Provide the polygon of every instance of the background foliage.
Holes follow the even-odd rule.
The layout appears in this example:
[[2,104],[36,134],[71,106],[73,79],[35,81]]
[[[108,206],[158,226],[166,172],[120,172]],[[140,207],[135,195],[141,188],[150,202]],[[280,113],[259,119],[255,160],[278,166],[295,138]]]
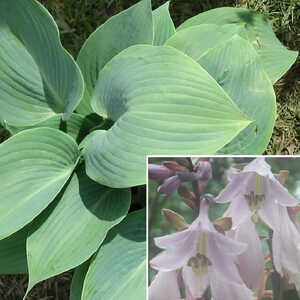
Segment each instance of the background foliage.
[[[281,42],[291,50],[300,50],[300,5],[299,0],[171,0],[170,8],[172,17],[176,25],[181,24],[186,19],[199,13],[213,8],[225,6],[232,6],[252,8],[263,13],[272,21],[274,30]],[[95,29],[113,15],[138,2],[138,0],[39,0],[50,12],[54,17],[60,29],[63,46],[76,57],[83,43]],[[267,154],[291,154],[300,153],[300,61],[299,56],[296,63],[291,69],[276,85],[276,90],[278,105],[278,118],[273,136],[267,150]],[[46,300],[55,299],[67,299],[72,272],[68,272],[58,277],[39,284],[27,299],[42,299]],[[0,299],[19,300],[24,293],[27,280],[26,276],[0,276]],[[7,133],[0,127],[0,143],[8,137]],[[166,0],[152,0],[154,9],[166,1]]]

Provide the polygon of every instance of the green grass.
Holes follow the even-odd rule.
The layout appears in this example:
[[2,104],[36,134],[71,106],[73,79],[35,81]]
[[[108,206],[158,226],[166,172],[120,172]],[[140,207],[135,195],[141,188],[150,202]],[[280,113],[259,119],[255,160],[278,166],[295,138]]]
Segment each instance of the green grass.
[[[178,25],[188,18],[206,10],[224,6],[232,6],[252,8],[262,13],[271,20],[275,33],[284,45],[293,50],[300,50],[300,0],[171,0],[170,10],[175,24]],[[136,0],[40,0],[49,10],[60,27],[63,46],[75,57],[76,57],[83,43],[93,31],[110,17],[137,2]],[[278,105],[278,116],[272,138],[265,154],[293,154],[300,153],[300,60],[298,56],[297,61],[291,69],[275,86]],[[71,272],[39,284],[32,292],[28,299],[53,299],[62,300],[67,299],[68,289],[71,278]],[[11,300],[17,300],[22,299],[27,280],[26,276],[2,276],[0,278],[0,299]],[[0,127],[0,143],[8,136]],[[152,0],[154,8],[164,3],[164,0]]]

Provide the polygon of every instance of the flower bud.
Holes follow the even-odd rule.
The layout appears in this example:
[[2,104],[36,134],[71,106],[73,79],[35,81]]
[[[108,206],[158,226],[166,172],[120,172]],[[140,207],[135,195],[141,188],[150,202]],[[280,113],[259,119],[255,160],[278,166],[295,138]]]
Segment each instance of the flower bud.
[[209,181],[212,177],[212,170],[211,163],[208,161],[204,161],[202,160],[197,162],[194,169],[197,174],[200,181]]
[[190,182],[194,181],[199,180],[199,174],[194,172],[185,171],[183,172],[177,172],[176,174],[179,178],[181,181],[182,182]]
[[179,165],[177,162],[173,161],[167,161],[163,163],[164,166],[171,170],[175,172],[185,171],[185,168]]
[[177,190],[181,183],[180,178],[179,180],[178,176],[172,176],[165,180],[163,184],[158,187],[157,192],[160,194],[164,195],[168,195],[172,193]]
[[148,173],[149,179],[157,181],[160,181],[170,177],[174,175],[175,173],[175,172],[164,166],[155,164],[149,164],[148,167]]
[[180,158],[177,158],[175,159],[178,164],[184,167],[189,168],[190,168],[190,164],[187,158],[183,158],[184,157]]
[[178,230],[183,230],[187,228],[188,228],[189,225],[187,224],[182,216],[173,211],[169,209],[162,209],[162,214],[171,225]]
[[180,185],[180,187],[178,189],[178,193],[181,197],[181,198],[190,208],[195,209],[196,207],[195,202],[196,204],[196,198],[194,193],[189,190],[186,186],[182,185]]

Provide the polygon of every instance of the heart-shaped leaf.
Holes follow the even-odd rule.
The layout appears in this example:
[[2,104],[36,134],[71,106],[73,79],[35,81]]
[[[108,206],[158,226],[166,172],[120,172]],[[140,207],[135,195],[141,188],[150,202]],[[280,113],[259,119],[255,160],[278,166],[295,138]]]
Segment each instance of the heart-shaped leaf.
[[173,48],[168,47],[140,45],[131,47],[110,61],[100,74],[92,105],[95,111],[100,115],[104,115],[115,122],[111,129],[104,131],[93,132],[91,137],[86,141],[83,153],[86,160],[86,168],[88,176],[99,182],[112,187],[127,187],[146,183],[146,155],[197,154],[213,154],[231,140],[250,123],[224,91],[217,83],[197,62]]
[[241,33],[242,37],[247,38],[256,50],[259,55],[262,64],[273,84],[274,83],[285,74],[295,61],[299,52],[287,50],[280,42],[277,38],[272,29],[272,27],[268,20],[262,15],[254,11],[243,8],[221,7],[223,8],[218,8],[207,11],[185,21],[177,30],[181,30],[192,26],[204,24],[215,24],[219,25],[232,24],[238,24],[243,25],[244,29]]
[[127,215],[130,204],[130,190],[112,189],[101,185],[88,178],[81,169],[72,175],[73,176],[64,193],[55,208],[43,217],[36,226],[36,230],[30,234],[27,240],[27,251],[29,274],[29,279],[28,292],[36,283],[71,269],[83,263],[94,253],[95,253],[105,238],[108,231],[122,220]]
[[12,137],[0,145],[0,239],[3,239],[20,229],[31,221],[44,209],[51,203],[67,181],[76,165],[79,158],[79,152],[78,147],[74,140],[66,134],[54,129],[48,128],[39,128],[26,130]]
[[153,20],[154,36],[153,45],[159,46],[162,45],[176,32],[175,27],[170,15],[169,10],[169,2],[166,2],[166,3],[155,10],[153,12]]
[[77,106],[83,94],[83,80],[79,69],[73,59],[61,45],[57,26],[48,12],[35,0],[0,0],[0,7],[0,120],[14,126],[30,126],[43,121],[58,113],[64,113],[63,118],[67,119]]
[[95,85],[97,81],[99,73],[106,63],[123,50],[135,44],[152,44],[153,40],[153,28],[151,2],[150,0],[142,0],[142,1],[117,15],[112,17],[95,31],[88,39],[83,46],[79,54],[77,61],[81,69],[85,82],[85,90],[84,97],[77,109],[80,114],[85,115],[93,113],[90,103]]
[[124,221],[110,231],[104,243],[101,247],[97,255],[92,261],[86,276],[81,297],[82,300],[91,300],[108,299],[112,300],[129,299],[146,299],[146,237],[145,210],[141,210],[130,214],[126,217]]
[[209,72],[236,103],[241,110],[255,121],[245,129],[219,152],[230,154],[262,154],[268,145],[274,127],[276,110],[276,100],[272,85],[260,61],[259,56],[250,42],[240,37],[238,33],[244,28],[240,25],[236,25],[232,24],[219,26],[214,24],[204,24],[186,28],[180,31],[167,41],[167,45],[170,45],[182,51],[196,60]]
[[265,150],[270,140],[274,127],[276,115],[276,97],[270,80],[259,60],[256,52],[250,43],[237,35],[222,46],[213,49],[200,58],[199,62],[219,83],[228,94],[237,104],[241,110],[255,121],[246,128],[226,146],[218,152],[230,154],[262,154]]

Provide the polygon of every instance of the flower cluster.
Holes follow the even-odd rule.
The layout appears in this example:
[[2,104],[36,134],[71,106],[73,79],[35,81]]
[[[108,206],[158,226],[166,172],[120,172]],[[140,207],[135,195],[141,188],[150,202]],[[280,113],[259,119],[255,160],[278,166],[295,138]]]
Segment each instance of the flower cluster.
[[[294,284],[299,294],[300,291],[300,226],[296,213],[296,200],[283,185],[284,176],[276,176],[271,172],[271,168],[263,158],[257,158],[241,169],[233,168],[228,177],[229,183],[214,200],[218,203],[230,203],[223,217],[217,223],[222,224],[221,220],[230,220],[230,226],[226,228],[210,221],[208,212],[210,201],[205,197],[199,197],[200,207],[199,215],[191,225],[187,225],[178,232],[155,239],[155,245],[165,250],[151,260],[150,266],[159,271],[149,289],[150,300],[180,300],[183,296],[186,300],[207,299],[208,287],[213,300],[248,300],[261,299],[267,295],[272,296],[272,292],[265,291],[264,286],[266,273],[265,266],[265,259],[262,247],[261,238],[256,231],[256,225],[262,221],[269,229],[269,234],[266,238],[269,242],[273,272],[290,283]],[[168,184],[166,177],[160,177],[160,180],[166,179],[159,189]],[[173,221],[177,219],[183,224],[182,217],[176,214]],[[167,173],[167,169],[163,166],[158,169]],[[176,172],[172,172],[168,178],[176,176]],[[211,165],[209,175],[205,180],[211,179]],[[152,171],[156,168],[152,165]],[[202,166],[202,171],[206,168]]]
[[158,188],[158,193],[165,195],[168,195],[177,190],[183,182],[188,182],[199,181],[203,185],[207,184],[207,183],[212,177],[212,169],[209,160],[202,158],[197,158],[195,165],[191,164],[187,161],[180,160],[180,164],[174,161],[170,162],[166,162],[162,165],[150,164],[148,166],[149,179],[157,181],[164,181]]

